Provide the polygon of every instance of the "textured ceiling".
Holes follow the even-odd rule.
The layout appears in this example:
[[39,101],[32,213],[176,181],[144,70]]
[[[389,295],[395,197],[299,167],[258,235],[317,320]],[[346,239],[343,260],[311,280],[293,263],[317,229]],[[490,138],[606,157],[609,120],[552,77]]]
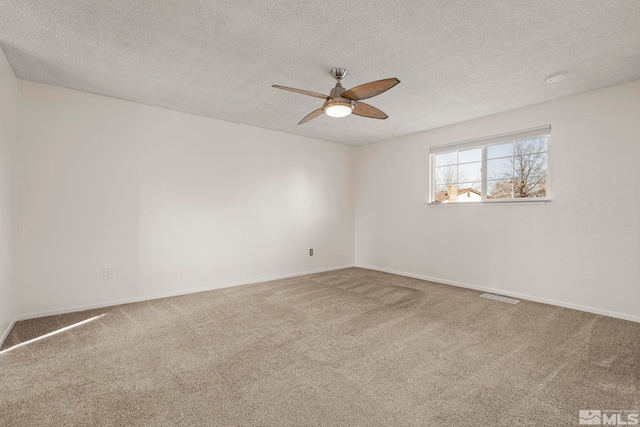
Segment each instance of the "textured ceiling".
[[[402,0],[332,1],[266,0],[262,1],[186,0],[135,1],[131,0],[1,0],[0,5],[0,40],[16,77],[224,120],[354,145],[365,144],[634,80],[640,78],[640,0],[572,0],[499,1]],[[274,83],[328,94],[335,82],[327,72],[335,66],[350,70],[342,84],[348,88],[373,80],[397,76],[403,83],[367,102],[385,111],[390,117],[383,121],[353,116],[337,120],[324,115],[302,126],[296,122],[322,104],[322,100],[271,88]],[[558,71],[568,71],[569,77],[561,83],[547,84],[544,77]]]

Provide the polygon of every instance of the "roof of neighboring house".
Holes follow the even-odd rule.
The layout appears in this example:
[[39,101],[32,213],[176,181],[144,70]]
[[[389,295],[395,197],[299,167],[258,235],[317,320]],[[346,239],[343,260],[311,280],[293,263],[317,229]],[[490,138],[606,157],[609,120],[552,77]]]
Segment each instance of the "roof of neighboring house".
[[435,202],[441,202],[448,199],[448,192],[446,191],[439,191],[435,193]]
[[[447,201],[449,196],[447,190],[443,190],[445,191],[440,191],[436,192],[435,197],[435,202],[438,202],[436,203]],[[463,188],[458,190],[458,196],[468,193],[473,193],[479,196],[481,196],[481,192],[475,189],[471,188]]]

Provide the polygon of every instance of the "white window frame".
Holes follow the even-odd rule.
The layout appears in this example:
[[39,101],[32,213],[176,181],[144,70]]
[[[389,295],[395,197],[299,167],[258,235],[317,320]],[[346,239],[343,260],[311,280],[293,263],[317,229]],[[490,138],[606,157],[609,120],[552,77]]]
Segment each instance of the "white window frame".
[[[551,126],[547,125],[538,127],[496,135],[480,138],[430,147],[429,152],[429,177],[428,204],[433,206],[438,205],[472,205],[502,203],[525,203],[546,202],[551,201],[550,182],[550,173],[549,162],[550,154]],[[537,137],[546,136],[547,140],[546,197],[510,198],[489,199],[486,197],[487,189],[487,146],[515,140]],[[435,201],[435,155],[437,154],[450,152],[456,150],[472,149],[473,148],[482,148],[481,181],[481,202],[466,202],[444,203]]]

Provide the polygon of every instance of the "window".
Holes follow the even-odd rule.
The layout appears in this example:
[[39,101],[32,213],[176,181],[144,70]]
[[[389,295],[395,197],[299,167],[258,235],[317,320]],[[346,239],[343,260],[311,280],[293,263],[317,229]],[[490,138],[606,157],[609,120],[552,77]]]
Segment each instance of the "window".
[[547,169],[550,126],[528,130],[431,148],[430,153],[430,203],[440,204],[447,203],[543,200],[548,200],[549,179]]

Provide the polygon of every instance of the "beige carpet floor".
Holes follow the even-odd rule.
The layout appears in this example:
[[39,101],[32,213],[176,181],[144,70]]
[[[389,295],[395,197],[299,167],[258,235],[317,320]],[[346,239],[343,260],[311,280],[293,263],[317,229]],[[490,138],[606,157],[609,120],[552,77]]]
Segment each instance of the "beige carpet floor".
[[101,313],[102,318],[0,355],[0,426],[507,426],[577,426],[579,409],[640,410],[640,324],[526,301],[514,305],[483,299],[478,292],[357,268],[349,269],[26,321],[16,325],[3,348]]

